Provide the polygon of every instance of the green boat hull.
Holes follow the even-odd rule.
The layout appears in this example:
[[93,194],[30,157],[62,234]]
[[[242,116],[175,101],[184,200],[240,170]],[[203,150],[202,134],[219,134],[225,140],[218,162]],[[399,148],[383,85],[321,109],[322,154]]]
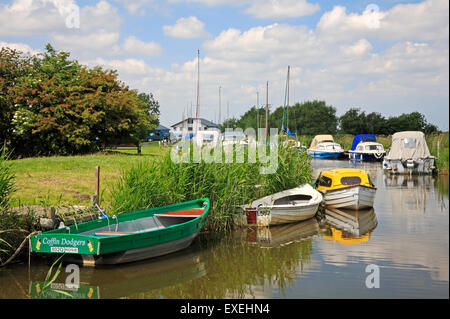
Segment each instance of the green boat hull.
[[[197,200],[176,204],[117,215],[66,227],[31,236],[30,243],[32,251],[38,253],[51,253],[58,254],[65,253],[70,260],[88,265],[124,263],[163,255],[183,249],[190,245],[206,222],[209,209],[209,199],[205,198]],[[194,215],[189,215],[191,211],[201,212]]]

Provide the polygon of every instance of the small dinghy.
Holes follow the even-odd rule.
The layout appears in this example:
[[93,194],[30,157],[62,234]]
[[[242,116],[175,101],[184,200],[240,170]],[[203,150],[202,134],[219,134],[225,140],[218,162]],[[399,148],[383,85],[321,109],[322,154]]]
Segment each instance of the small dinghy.
[[326,207],[355,209],[356,210],[373,207],[374,200],[376,191],[376,187],[372,183],[369,175],[365,170],[350,168],[341,168],[339,169],[333,169],[321,172],[316,181],[316,189],[323,193]]
[[116,264],[135,261],[168,254],[188,247],[206,222],[209,208],[209,199],[205,198],[192,201],[127,213],[111,216],[42,233],[30,237],[30,246],[33,252],[40,253],[66,253],[65,259],[85,265]]
[[268,226],[298,222],[314,217],[318,210],[319,206],[323,199],[322,195],[308,184],[270,195],[254,201],[249,205],[245,205],[238,208],[238,217],[235,221],[238,225],[245,226],[249,225]]

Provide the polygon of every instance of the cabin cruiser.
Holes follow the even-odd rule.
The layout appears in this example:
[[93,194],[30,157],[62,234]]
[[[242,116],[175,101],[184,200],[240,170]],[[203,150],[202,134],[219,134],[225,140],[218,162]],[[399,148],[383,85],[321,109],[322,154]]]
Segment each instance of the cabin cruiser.
[[362,169],[348,168],[341,168],[337,169],[322,171],[315,182],[317,190],[323,193],[325,204],[327,208],[345,208],[357,210],[374,207],[373,206],[376,190],[376,188],[371,181],[368,172]]
[[384,171],[393,174],[432,174],[436,168],[435,165],[435,157],[430,154],[425,138],[424,132],[416,131],[406,131],[393,134],[392,139],[392,144],[388,154],[384,157],[383,166]]
[[308,155],[315,158],[336,158],[340,157],[344,154],[344,150],[340,144],[335,143],[332,135],[316,135],[312,141],[310,147],[307,151]]
[[363,161],[381,161],[386,153],[382,144],[378,143],[374,134],[360,134],[355,136],[351,148],[348,152],[350,160]]

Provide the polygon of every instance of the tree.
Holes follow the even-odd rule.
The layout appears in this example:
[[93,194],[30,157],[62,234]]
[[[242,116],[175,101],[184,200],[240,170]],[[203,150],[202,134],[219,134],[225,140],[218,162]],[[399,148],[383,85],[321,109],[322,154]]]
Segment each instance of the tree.
[[340,124],[340,128],[342,132],[353,135],[360,134],[366,132],[365,116],[365,112],[360,112],[360,108],[350,108],[345,114],[341,116],[339,120]]
[[18,80],[25,75],[30,72],[31,60],[29,56],[25,56],[19,51],[8,48],[2,48],[0,51],[0,141],[8,146],[9,146],[12,134],[13,134],[13,128],[11,124],[15,113],[14,96],[12,92],[13,89],[16,85]]
[[[85,153],[95,151],[103,147],[120,143],[135,143],[137,146],[144,133],[156,126],[159,105],[150,94],[145,102],[143,97],[139,98],[138,91],[129,89],[119,78],[116,70],[104,70],[100,67],[88,68],[79,64],[76,60],[70,60],[68,52],[54,50],[48,43],[45,53],[32,57],[30,70],[24,75],[15,79],[17,83],[10,89],[14,102],[14,115],[10,125],[14,133],[11,138],[11,146],[16,154],[28,156],[61,154],[61,155]],[[152,114],[150,109],[158,111]]]
[[[334,134],[337,132],[338,119],[336,116],[336,110],[334,107],[326,105],[325,101],[313,100],[315,101],[306,101],[301,104],[297,103],[292,107],[289,108],[289,129],[294,132],[300,135]],[[281,126],[281,120],[280,122],[280,128]]]

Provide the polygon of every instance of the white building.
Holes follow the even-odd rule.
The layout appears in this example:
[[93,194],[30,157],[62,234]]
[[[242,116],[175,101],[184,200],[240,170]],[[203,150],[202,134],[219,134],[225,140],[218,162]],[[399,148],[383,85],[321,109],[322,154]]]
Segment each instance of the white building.
[[171,131],[172,135],[175,139],[179,139],[185,136],[185,138],[190,139],[194,137],[197,132],[196,138],[194,138],[197,142],[202,144],[212,142],[216,142],[220,135],[220,129],[218,125],[208,120],[201,118],[197,120],[191,117],[186,119],[175,124],[171,125]]

